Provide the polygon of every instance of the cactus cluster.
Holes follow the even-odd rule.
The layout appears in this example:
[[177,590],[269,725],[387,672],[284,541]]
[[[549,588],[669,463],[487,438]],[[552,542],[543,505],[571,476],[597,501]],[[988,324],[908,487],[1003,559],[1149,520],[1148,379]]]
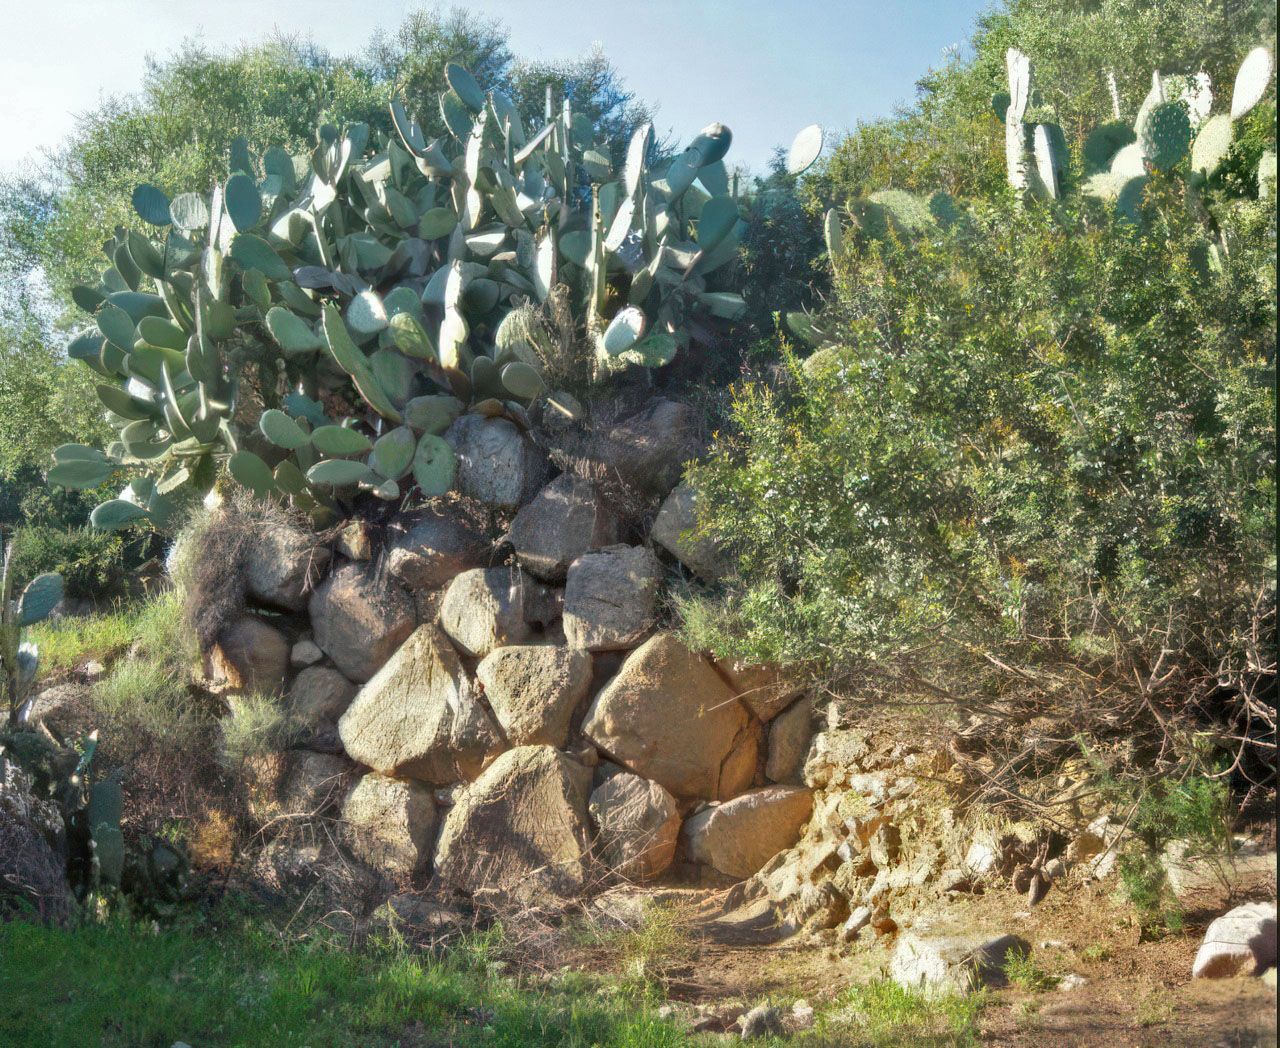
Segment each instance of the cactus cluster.
[[1221,167],[1234,141],[1233,122],[1248,113],[1264,96],[1273,72],[1272,56],[1265,47],[1257,47],[1246,56],[1236,76],[1229,113],[1212,114],[1214,97],[1209,76],[1203,72],[1190,76],[1153,73],[1151,89],[1138,110],[1131,132],[1123,135],[1124,125],[1107,124],[1093,133],[1086,145],[1086,158],[1095,173],[1081,187],[1086,194],[1114,202],[1119,213],[1135,218],[1144,187],[1151,173],[1171,171],[1187,160],[1192,184],[1208,178]]
[[[1208,74],[1153,76],[1153,83],[1132,125],[1118,119],[1101,124],[1087,136],[1083,145],[1084,194],[1112,201],[1120,214],[1137,220],[1144,188],[1152,171],[1172,171],[1188,157],[1192,185],[1218,170],[1234,142],[1232,122],[1250,111],[1265,94],[1273,72],[1272,56],[1260,46],[1246,56],[1236,77],[1230,114],[1212,115],[1213,94]],[[1023,52],[1011,47],[1005,54],[1009,90],[992,95],[992,109],[1005,124],[1007,180],[1020,197],[1059,198],[1065,190],[1068,153],[1064,134],[1041,103],[1034,86],[1032,62]],[[842,218],[850,218],[861,236],[872,240],[914,236],[949,227],[964,219],[964,207],[944,191],[927,196],[896,189],[875,191],[850,203],[847,215],[832,207],[824,216],[823,233],[828,253],[833,261],[842,253],[847,239]],[[816,124],[799,132],[792,147],[787,169],[801,173],[818,157],[823,136]],[[811,346],[822,349],[831,341],[818,318],[808,312],[792,312],[783,317],[788,331]],[[1264,199],[1275,192],[1275,155],[1268,151],[1258,165],[1259,198]],[[1220,256],[1220,248],[1212,240],[1205,249],[1211,267]],[[1111,79],[1117,114],[1119,100]]]
[[155,186],[138,186],[132,205],[150,232],[122,229],[104,246],[110,263],[97,286],[75,288],[74,300],[95,322],[71,341],[68,352],[98,373],[98,395],[120,437],[104,450],[74,444],[57,448],[48,480],[68,488],[96,488],[124,469],[135,478],[90,516],[94,526],[113,530],[143,518],[162,525],[180,488],[208,491],[222,470],[261,496],[286,498],[321,521],[341,513],[361,491],[392,501],[414,486],[430,496],[450,489],[456,464],[442,433],[467,410],[528,426],[534,405],[572,416],[582,410],[572,395],[551,385],[560,341],[547,333],[544,306],[559,284],[567,288],[575,330],[592,348],[596,376],[630,364],[655,368],[745,313],[745,301],[713,283],[745,230],[723,159],[733,136],[722,124],[710,124],[685,151],[656,163],[652,125],[636,130],[617,169],[611,144],[595,142],[591,122],[547,96],[544,127],[529,129],[508,96],[483,90],[465,68],[450,63],[438,104],[449,134],[429,142],[401,100],[389,104],[395,135],[377,136],[365,125],[320,125],[311,154],[293,157],[276,145],[255,157],[242,139],[231,144],[229,178],[208,194],[184,193],[171,199]]
[[63,596],[63,580],[57,573],[42,574],[31,580],[18,597],[13,597],[13,547],[11,543],[0,552],[0,682],[8,712],[8,725],[14,728],[22,719],[27,698],[38,671],[38,648],[34,643],[23,641],[25,627],[46,619]]

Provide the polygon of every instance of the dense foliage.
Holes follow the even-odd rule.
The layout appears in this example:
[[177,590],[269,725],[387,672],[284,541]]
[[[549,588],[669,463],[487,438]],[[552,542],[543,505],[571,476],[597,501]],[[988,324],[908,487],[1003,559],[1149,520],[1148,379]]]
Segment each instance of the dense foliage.
[[[1107,49],[1103,34],[1129,4],[1062,13],[1062,4],[1012,6],[981,24],[973,59],[935,73],[921,103],[898,120],[860,130],[800,189],[825,223],[835,283],[823,309],[786,325],[809,344],[789,347],[783,380],[740,385],[711,462],[693,470],[706,528],[729,548],[739,575],[718,596],[692,595],[683,603],[690,639],[725,654],[806,665],[817,677],[859,681],[864,694],[927,697],[1016,720],[1059,717],[1055,734],[1119,731],[1132,742],[1152,737],[1166,745],[1186,726],[1215,725],[1219,741],[1241,758],[1227,765],[1255,783],[1274,779],[1275,183],[1259,185],[1265,165],[1274,164],[1275,108],[1265,55],[1203,177],[1186,159],[1188,136],[1162,161],[1140,115],[1136,177],[1120,160],[1104,178],[1126,185],[1118,204],[1087,196],[1080,143],[1090,92],[1068,98],[1070,71],[1103,52],[1123,85],[1151,50],[1127,29]],[[938,129],[940,90],[1000,86],[988,66],[991,43],[1042,42],[1050,5],[1072,47],[1034,62],[1036,83],[1058,102],[1031,101],[1027,119],[1065,127],[1058,200],[1029,200],[1006,185],[1004,136],[999,118],[957,108],[962,124]],[[1205,29],[1199,51],[1179,37],[1177,70],[1212,66],[1221,108],[1235,70],[1264,17],[1256,8],[1229,39]],[[1160,118],[1178,117],[1184,102],[1147,100]],[[1022,738],[1006,756],[1013,765],[1037,750]],[[910,158],[905,184],[882,158]],[[912,153],[921,125],[933,160]],[[927,194],[941,185],[968,199]]]

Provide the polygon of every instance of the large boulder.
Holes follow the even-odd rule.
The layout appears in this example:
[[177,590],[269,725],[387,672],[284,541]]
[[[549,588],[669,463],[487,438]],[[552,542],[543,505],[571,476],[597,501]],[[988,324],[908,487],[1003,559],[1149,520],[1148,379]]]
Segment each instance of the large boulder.
[[283,691],[289,672],[291,645],[280,630],[253,616],[242,616],[221,631],[206,660],[206,669],[212,679],[226,685],[229,691],[240,694],[278,694]]
[[613,760],[644,777],[658,782],[677,796],[727,800],[750,786],[756,768],[757,740],[746,711],[708,661],[688,649],[671,633],[655,636],[629,655],[618,672],[593,701],[582,727],[582,734]]
[[630,773],[623,772],[609,777],[591,793],[588,808],[597,829],[597,847],[600,860],[612,872],[628,880],[643,881],[658,876],[670,866],[675,854],[681,822],[677,801],[673,795],[659,784]]
[[446,585],[461,572],[484,566],[491,546],[480,524],[456,502],[430,506],[401,516],[392,521],[389,531],[393,537],[388,553],[389,571],[411,590],[439,588]]
[[457,420],[444,435],[457,457],[457,486],[462,493],[496,509],[515,510],[531,498],[545,482],[550,471],[546,454],[509,420],[501,418],[487,418],[469,412]]
[[497,648],[485,657],[476,670],[477,678],[483,686],[485,697],[510,744],[517,746],[544,744],[560,748],[567,743],[573,711],[585,697],[592,679],[592,657],[582,650],[548,645],[527,645]]
[[347,796],[342,809],[342,817],[348,828],[350,846],[357,856],[371,865],[393,874],[403,876],[411,875],[423,869],[430,863],[437,825],[437,813],[433,789],[426,785],[371,773],[362,777]]
[[338,720],[350,705],[358,688],[337,670],[326,666],[311,666],[301,671],[294,680],[289,692],[290,714],[299,728],[310,734],[324,733],[335,729]]
[[476,696],[469,677],[448,639],[433,625],[420,626],[392,659],[364,686],[339,721],[339,735],[349,756],[385,775],[413,779],[443,786],[477,777],[486,760],[502,748],[498,733]]
[[763,722],[767,722],[787,707],[800,695],[804,688],[804,684],[788,676],[776,666],[745,663],[740,660],[717,661],[717,668],[723,675],[743,703]]
[[317,542],[316,536],[298,527],[274,525],[256,530],[245,546],[243,576],[247,594],[251,599],[275,608],[295,612],[303,610],[306,606],[308,595],[328,564],[331,556],[329,549]]
[[976,932],[935,933],[923,926],[903,933],[898,939],[890,963],[890,978],[904,988],[932,995],[966,994],[985,985],[1000,985],[1005,982],[1004,969],[1011,956],[1029,955],[1031,946],[1023,939],[1011,933],[994,937]]
[[587,479],[565,472],[545,487],[518,512],[510,528],[509,539],[521,564],[534,575],[551,582],[560,582],[564,580],[570,564],[582,554],[616,543],[618,536],[617,519],[605,503],[597,486]]
[[812,811],[812,795],[808,789],[785,786],[771,786],[756,789],[695,814],[686,821],[684,830],[688,843],[689,855],[694,861],[710,865],[726,875],[742,878],[752,876],[776,855],[795,844]]
[[564,627],[566,639],[570,646],[596,651],[625,650],[638,644],[651,629],[654,623],[661,568],[651,551],[645,547],[614,546],[604,550],[580,556],[569,566],[564,596]]
[[416,621],[415,605],[407,593],[384,573],[359,564],[349,563],[335,570],[312,595],[309,608],[315,642],[348,678],[357,682],[368,681],[413,631]]
[[719,581],[729,573],[731,565],[716,539],[698,533],[697,492],[688,482],[682,482],[665,499],[654,521],[650,534],[653,541],[668,552],[692,572],[709,582]]
[[1194,960],[1192,970],[1192,978],[1227,978],[1243,975],[1258,975],[1277,962],[1277,907],[1275,901],[1244,904],[1215,919],[1208,928]]
[[801,780],[804,765],[813,733],[812,724],[813,707],[808,697],[798,700],[771,721],[768,727],[768,749],[765,774],[768,779],[776,783],[798,784]]
[[472,895],[498,895],[526,901],[565,900],[581,894],[586,884],[589,841],[584,777],[589,771],[547,745],[515,748],[501,755],[461,796],[447,815],[437,845],[435,859],[437,874],[448,885]]
[[522,644],[535,636],[534,625],[544,625],[559,613],[558,598],[544,586],[518,568],[497,567],[471,570],[458,574],[446,591],[440,609],[440,622],[446,633],[463,652],[480,659],[499,647]]
[[663,398],[654,400],[641,411],[614,426],[603,443],[602,455],[604,468],[629,486],[646,494],[665,497],[680,480],[686,462],[699,456],[703,449],[701,414],[692,406]]

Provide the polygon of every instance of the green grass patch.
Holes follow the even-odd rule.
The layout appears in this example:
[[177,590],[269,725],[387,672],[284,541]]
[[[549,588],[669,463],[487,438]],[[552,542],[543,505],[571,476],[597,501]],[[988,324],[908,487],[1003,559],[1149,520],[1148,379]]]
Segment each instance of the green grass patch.
[[535,1048],[540,1046],[664,1048],[690,1043],[682,1030],[659,1019],[645,1002],[580,997],[551,990],[521,990],[514,982],[473,963],[476,955],[464,950],[443,961],[412,953],[395,942],[382,942],[358,951],[323,942],[284,942],[262,929],[223,930],[217,938],[182,927],[157,932],[147,925],[111,920],[64,930],[15,921],[0,928],[0,1043],[17,1048],[54,1048],[87,1045],[169,1048],[178,1039],[203,1048],[214,1046],[369,1046],[404,1044]]
[[796,1043],[817,1046],[856,1045],[866,1048],[965,1048],[979,1043],[978,1019],[987,1001],[981,992],[965,996],[946,994],[932,995],[908,989],[886,979],[848,989],[820,1018],[815,1030]]
[[136,625],[139,614],[137,607],[122,606],[109,612],[82,617],[72,617],[38,623],[28,628],[28,637],[39,646],[41,675],[45,676],[70,669],[89,659],[108,660],[126,651],[136,635]]
[[176,593],[170,591],[144,603],[120,604],[109,611],[81,617],[71,617],[38,623],[28,628],[27,636],[39,646],[41,675],[46,676],[73,668],[91,659],[110,663],[137,644],[140,658],[161,662],[178,673],[184,673],[194,665],[198,657],[193,640],[184,622],[182,602]]

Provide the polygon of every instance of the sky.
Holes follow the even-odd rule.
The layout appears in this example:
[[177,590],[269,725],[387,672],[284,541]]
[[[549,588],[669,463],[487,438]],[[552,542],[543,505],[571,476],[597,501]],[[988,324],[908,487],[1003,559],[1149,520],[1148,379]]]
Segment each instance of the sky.
[[[915,81],[951,47],[967,40],[976,15],[990,5],[982,0],[512,0],[471,0],[464,6],[506,22],[516,54],[552,60],[575,57],[599,42],[636,95],[657,107],[656,127],[684,142],[713,120],[727,124],[735,134],[730,160],[760,171],[775,145],[788,145],[799,128],[814,122],[838,132],[860,120],[885,115],[913,98]],[[259,40],[274,30],[306,37],[337,55],[359,50],[378,28],[393,30],[408,11],[432,4],[414,0],[0,0],[3,52],[0,69],[0,175],[36,162],[74,128],[74,115],[92,108],[106,96],[131,93],[141,84],[147,55],[163,57],[189,37],[219,48]]]

